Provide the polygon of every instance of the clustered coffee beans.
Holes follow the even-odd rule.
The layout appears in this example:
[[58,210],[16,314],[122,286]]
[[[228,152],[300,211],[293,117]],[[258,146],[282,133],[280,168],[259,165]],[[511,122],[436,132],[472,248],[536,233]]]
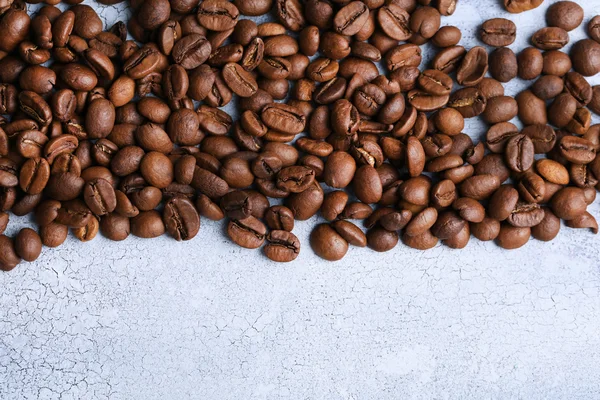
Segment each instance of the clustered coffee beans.
[[[569,42],[569,32],[583,23],[583,9],[573,1],[557,1],[547,11],[547,25],[531,37],[532,46],[516,54],[509,48],[519,32],[509,19],[495,18],[481,24],[480,40],[489,47],[462,48],[460,28],[441,25],[441,17],[455,13],[458,0],[130,0],[133,18],[106,28],[94,9],[80,0],[66,1],[71,7],[61,12],[52,0],[30,17],[21,0],[0,1],[0,113],[5,115],[0,124],[0,234],[6,229],[10,212],[19,216],[34,213],[40,232],[23,228],[14,239],[0,235],[0,269],[11,270],[22,260],[35,261],[44,246],[60,246],[70,230],[80,241],[90,241],[99,233],[117,242],[131,235],[150,239],[167,233],[177,240],[190,240],[200,232],[200,219],[227,220],[227,233],[233,242],[248,249],[262,248],[269,259],[285,263],[298,257],[301,244],[292,232],[295,220],[306,220],[319,213],[328,222],[317,225],[309,238],[314,252],[326,260],[340,260],[351,246],[369,247],[376,251],[390,251],[399,242],[426,251],[441,241],[450,248],[464,248],[472,235],[510,250],[524,245],[532,236],[545,242],[557,236],[563,219],[569,227],[598,229],[597,221],[586,209],[595,199],[600,177],[600,125],[591,126],[591,112],[600,113],[600,86],[591,87],[586,78],[600,72],[600,15],[590,20],[589,38],[575,43],[569,55],[560,50]],[[466,119],[480,116],[490,127],[479,143],[463,132]],[[503,0],[506,10],[514,14],[538,7],[544,0]],[[513,97],[505,95],[502,84],[518,78],[532,82],[530,88]],[[430,42],[438,49],[430,65],[422,66],[421,45]],[[236,121],[220,108],[235,100],[241,117]],[[241,16],[258,16],[273,12],[276,21],[258,24]],[[517,116],[525,126],[521,131],[509,121]],[[364,220],[365,232],[349,220]],[[269,199],[283,199],[283,205],[271,205]],[[116,4],[120,0],[101,0],[102,4]],[[376,63],[388,69],[382,75]]]

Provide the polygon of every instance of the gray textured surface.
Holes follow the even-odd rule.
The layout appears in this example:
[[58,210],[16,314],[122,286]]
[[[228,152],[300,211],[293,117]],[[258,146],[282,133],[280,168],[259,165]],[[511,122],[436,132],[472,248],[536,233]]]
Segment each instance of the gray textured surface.
[[[598,238],[587,232],[564,229],[557,240],[547,245],[533,240],[524,248],[509,253],[473,239],[465,251],[455,251],[441,247],[422,254],[400,245],[393,251],[382,255],[354,247],[343,261],[333,264],[320,261],[309,248],[306,238],[315,221],[300,223],[295,231],[304,246],[298,261],[284,266],[267,262],[260,252],[242,250],[229,243],[220,224],[204,222],[199,236],[190,243],[180,244],[166,238],[150,241],[133,239],[115,244],[100,238],[85,246],[71,239],[60,250],[46,250],[39,261],[0,275],[0,399],[380,399],[591,399],[600,397],[600,283]],[[456,15],[442,22],[464,28],[464,46],[476,45],[476,26],[486,18],[506,16],[496,0],[461,0]],[[522,48],[533,31],[543,22],[545,7],[513,17],[519,27],[519,38],[513,49]],[[119,7],[99,7],[108,24],[126,16]],[[586,21],[600,11],[599,0],[579,1],[586,9]],[[467,132],[476,137],[483,133],[481,125],[470,123]],[[518,80],[506,87],[514,95],[524,84]],[[582,27],[570,35],[573,40],[585,36]],[[600,218],[600,208],[596,202],[589,210]],[[11,233],[24,224],[12,222]]]

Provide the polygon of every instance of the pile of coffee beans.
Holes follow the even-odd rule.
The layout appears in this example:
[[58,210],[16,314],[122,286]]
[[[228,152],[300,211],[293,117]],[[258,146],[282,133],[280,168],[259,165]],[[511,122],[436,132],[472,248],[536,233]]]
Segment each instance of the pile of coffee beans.
[[[315,226],[309,241],[316,254],[327,260],[341,260],[351,246],[367,247],[380,252],[392,250],[400,241],[414,249],[427,250],[441,242],[450,248],[464,248],[472,236],[507,249],[522,247],[531,237],[548,242],[557,236],[563,219],[568,227],[598,229],[596,220],[587,210],[600,186],[600,125],[591,126],[591,112],[600,113],[600,86],[592,87],[585,78],[600,73],[600,15],[589,20],[589,38],[575,43],[569,54],[560,50],[570,41],[569,32],[584,23],[583,9],[574,1],[557,1],[547,10],[547,25],[531,36],[531,46],[516,54],[509,48],[519,33],[515,23],[500,17],[481,23],[481,45],[468,49],[460,45],[461,29],[442,25],[442,17],[461,9],[455,0],[131,0],[132,18],[106,28],[92,6],[69,0],[63,12],[50,0],[31,16],[22,0],[0,0],[0,180],[0,270],[11,270],[22,261],[35,261],[44,247],[60,247],[70,231],[79,241],[91,241],[99,233],[118,242],[131,235],[152,239],[167,233],[178,241],[192,240],[199,233],[201,218],[226,221],[229,239],[246,249],[262,249],[269,260],[288,262],[299,256],[301,244],[293,232],[295,220],[306,220],[318,214],[326,221]],[[40,232],[23,228],[14,239],[3,235],[10,213],[21,216],[33,213]],[[514,14],[538,7],[544,0],[503,0],[506,10]],[[503,84],[517,78],[531,82],[530,88],[513,97],[505,94]],[[487,132],[464,132],[465,119],[479,117],[489,125]],[[430,65],[423,65],[421,45],[430,42],[436,51]],[[221,108],[234,101],[241,117],[236,121]],[[258,24],[248,17],[272,14],[271,22]],[[525,127],[520,129],[510,121],[517,116]],[[121,3],[117,0],[102,0],[103,4]],[[367,233],[354,222],[361,219]]]

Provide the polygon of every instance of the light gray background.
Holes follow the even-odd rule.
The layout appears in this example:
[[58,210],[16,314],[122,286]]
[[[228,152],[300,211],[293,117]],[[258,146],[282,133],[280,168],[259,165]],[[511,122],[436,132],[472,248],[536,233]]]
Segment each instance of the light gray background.
[[[148,242],[132,238],[123,243],[111,243],[99,237],[85,246],[71,239],[59,250],[46,250],[37,263],[20,265],[15,271],[0,275],[0,399],[414,399],[600,399],[600,283],[598,238],[586,231],[563,230],[557,240],[546,245],[533,240],[523,249],[507,252],[473,239],[465,251],[455,251],[441,246],[423,254],[400,245],[385,255],[353,247],[341,263],[324,263],[308,247],[308,233],[318,219],[298,224],[295,231],[304,246],[297,261],[287,265],[270,263],[257,251],[243,250],[231,244],[223,233],[223,224],[203,221],[201,232],[191,243],[181,244],[166,237]],[[520,27],[515,51],[525,46],[532,33],[544,24],[544,12],[551,0],[537,10],[509,17],[495,0],[460,0],[457,13],[442,23],[459,25],[464,31],[463,46],[480,44],[476,37],[477,27],[485,18],[511,17]],[[96,5],[108,24],[128,16],[123,7],[107,7]],[[600,0],[578,1],[587,10],[585,22],[600,12]],[[484,134],[483,126],[470,120],[466,131],[474,137]],[[514,95],[525,86],[517,80],[506,87]],[[8,233],[15,233],[26,221],[13,221]],[[584,27],[570,34],[572,41],[584,37]],[[589,208],[593,215],[600,218],[598,203]]]

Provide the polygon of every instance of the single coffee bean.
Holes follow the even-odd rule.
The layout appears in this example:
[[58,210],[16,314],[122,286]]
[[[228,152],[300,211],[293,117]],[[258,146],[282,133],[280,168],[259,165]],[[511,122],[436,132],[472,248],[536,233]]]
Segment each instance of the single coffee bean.
[[544,75],[537,80],[531,88],[532,93],[538,97],[543,100],[548,100],[553,99],[561,93],[563,92],[564,86],[564,80],[558,76],[552,75]]
[[97,178],[86,183],[84,190],[84,199],[86,204],[95,215],[102,216],[113,212],[117,205],[117,200],[113,186],[107,181],[101,178]]
[[315,178],[315,172],[310,168],[301,166],[285,167],[277,174],[277,187],[292,193],[300,193],[307,189],[313,182]]
[[35,261],[40,256],[42,249],[42,241],[38,233],[33,230],[28,228],[24,228],[16,236],[14,244],[14,248],[16,252],[19,257],[26,261],[31,262]]
[[479,115],[483,113],[487,105],[487,100],[477,88],[472,87],[470,88],[466,88],[460,89],[453,93],[450,98],[448,103],[448,107],[454,108],[462,114],[464,118],[471,118]]
[[290,232],[283,230],[272,230],[267,236],[267,244],[264,249],[264,252],[267,257],[273,261],[278,262],[290,262],[296,259],[300,251],[300,243],[297,237]]
[[529,137],[523,134],[520,134],[508,139],[505,152],[506,156],[506,162],[509,168],[516,172],[524,172],[530,169],[534,161],[534,155],[535,153],[533,143]]
[[436,55],[433,60],[433,68],[441,71],[448,74],[456,70],[459,66],[467,50],[464,47],[456,45],[445,48]]
[[167,232],[178,241],[185,241],[193,239],[199,231],[200,227],[200,218],[196,209],[191,201],[184,197],[180,197],[176,196],[169,200],[165,205],[163,213],[163,220]]
[[594,145],[587,139],[574,136],[564,136],[559,143],[560,154],[569,161],[578,164],[587,164],[593,161],[596,157],[596,151]]
[[481,38],[483,42],[491,46],[498,47],[503,47],[508,46],[515,41],[517,29],[515,24],[511,21],[503,18],[494,18],[483,23],[481,30]]
[[504,0],[504,5],[506,10],[511,13],[520,13],[534,9],[540,6],[543,2],[543,0]]
[[490,75],[502,83],[508,82],[515,78],[518,74],[518,61],[516,56],[512,50],[505,47],[497,49],[489,55]]
[[555,194],[552,198],[550,204],[552,210],[557,217],[564,220],[571,220],[581,215],[586,211],[587,205],[584,193],[582,189],[573,187],[566,187]]
[[180,39],[175,45],[172,53],[174,61],[187,70],[193,69],[201,65],[209,58],[211,51],[211,45],[205,37],[199,34],[190,34]]
[[150,210],[141,212],[136,216],[131,219],[131,233],[136,236],[142,238],[155,238],[161,236],[165,233],[165,225],[159,212],[155,210]]
[[496,124],[509,121],[518,115],[518,105],[516,100],[508,96],[497,96],[488,100],[486,108],[482,116],[485,121],[490,124]]
[[15,248],[15,244],[13,240],[4,235],[0,235],[0,270],[9,271],[15,268],[21,261],[21,257],[17,253]]
[[255,217],[251,216],[241,220],[231,220],[228,225],[227,230],[229,236],[235,243],[244,248],[253,249],[259,248],[265,242],[266,229],[265,225]]
[[546,15],[546,20],[549,26],[562,28],[567,31],[571,31],[578,27],[582,23],[584,16],[584,11],[578,4],[572,1],[560,1],[553,4],[548,8]]
[[109,239],[113,241],[122,241],[126,239],[129,235],[131,231],[131,227],[129,218],[120,215],[116,213],[111,213],[101,218],[100,223],[100,230],[103,235]]
[[531,228],[527,227],[515,227],[507,223],[503,223],[501,226],[500,231],[496,240],[497,243],[501,248],[510,250],[519,248],[525,245],[529,241],[531,234]]
[[500,230],[500,224],[497,220],[487,217],[480,223],[471,223],[470,226],[471,232],[473,236],[482,241],[491,241],[496,239],[499,234]]
[[380,8],[377,17],[379,24],[384,32],[390,37],[396,40],[405,41],[411,37],[412,32],[409,26],[410,14],[402,7],[394,3],[391,3]]
[[236,63],[228,63],[223,68],[223,78],[232,91],[241,97],[249,97],[256,93],[258,87],[253,76],[240,65]]
[[600,43],[597,42],[590,39],[584,39],[575,43],[571,49],[570,54],[574,70],[585,76],[593,76],[600,71]]
[[348,4],[338,11],[334,18],[333,23],[335,29],[338,33],[349,36],[357,34],[367,21],[369,17],[369,9],[362,1],[353,1]]
[[548,115],[546,109],[546,103],[541,99],[537,97],[529,90],[525,90],[517,95],[516,100],[518,104],[519,117],[525,125],[547,124],[548,120]]
[[445,26],[441,27],[431,40],[434,45],[438,47],[445,48],[457,45],[460,41],[462,37],[462,32],[457,27],[453,26]]
[[532,40],[533,45],[542,50],[555,50],[563,48],[569,41],[569,37],[568,32],[561,28],[555,27],[547,27],[541,29],[534,33],[531,40]]
[[590,229],[594,235],[598,233],[598,224],[595,218],[589,212],[585,212],[585,213],[573,219],[566,222],[566,225],[571,228],[580,229]]
[[518,76],[522,79],[527,80],[531,80],[535,79],[541,75],[544,65],[544,58],[540,50],[532,47],[528,47],[520,52],[517,57],[518,67]]
[[348,242],[330,226],[326,224],[320,224],[312,232],[310,236],[310,243],[313,250],[318,256],[329,261],[337,261],[343,258],[346,254],[348,250]]
[[275,11],[279,21],[281,21],[286,28],[292,31],[299,31],[305,26],[304,9],[302,3],[298,0],[274,0],[276,7]]
[[25,192],[33,195],[42,193],[47,184],[50,177],[50,166],[46,159],[38,157],[34,158],[31,158],[26,161],[21,168],[19,179],[20,188]]

